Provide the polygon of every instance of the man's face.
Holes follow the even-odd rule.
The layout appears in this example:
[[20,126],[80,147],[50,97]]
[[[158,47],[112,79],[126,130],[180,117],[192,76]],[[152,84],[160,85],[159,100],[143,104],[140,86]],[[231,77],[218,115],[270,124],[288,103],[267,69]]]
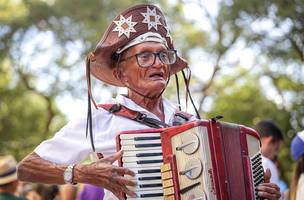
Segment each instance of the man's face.
[[[140,53],[147,52],[158,53],[167,50],[166,46],[160,43],[152,42],[145,42],[132,47],[127,50],[121,55],[121,60],[124,60],[120,64],[118,70],[119,78],[130,90],[140,94],[144,96],[152,98],[160,95],[162,91],[166,88],[167,84],[170,74],[170,66],[164,64],[160,61],[158,56],[156,56],[154,64],[148,67],[143,67],[138,65],[137,59],[135,55]],[[131,57],[130,59],[125,59]]]
[[275,158],[279,153],[279,151],[282,145],[282,141],[276,141],[270,136],[271,137],[267,137],[263,139],[262,140],[262,154],[266,157],[272,160],[276,159]]

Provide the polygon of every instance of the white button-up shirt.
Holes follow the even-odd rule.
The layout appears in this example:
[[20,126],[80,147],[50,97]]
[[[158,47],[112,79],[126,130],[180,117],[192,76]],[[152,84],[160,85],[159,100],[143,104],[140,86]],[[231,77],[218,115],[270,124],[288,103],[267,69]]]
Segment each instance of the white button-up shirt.
[[[93,153],[90,141],[90,136],[86,137],[86,125],[87,119],[85,115],[83,117],[70,122],[54,135],[54,137],[41,143],[34,151],[36,153],[42,158],[49,161],[60,164],[66,164],[79,163],[90,154]],[[116,152],[116,135],[122,131],[146,129],[150,127],[127,118],[112,114],[105,110],[100,108],[100,109],[92,111],[93,135],[96,152],[100,152],[105,156],[110,156]],[[143,113],[152,118],[159,119],[156,115],[139,106],[130,99],[119,94],[112,103],[119,103],[133,110]],[[163,98],[163,105],[165,117],[165,123],[172,125],[174,114],[177,110],[176,107],[167,100]],[[116,199],[110,192],[106,191],[105,200]]]

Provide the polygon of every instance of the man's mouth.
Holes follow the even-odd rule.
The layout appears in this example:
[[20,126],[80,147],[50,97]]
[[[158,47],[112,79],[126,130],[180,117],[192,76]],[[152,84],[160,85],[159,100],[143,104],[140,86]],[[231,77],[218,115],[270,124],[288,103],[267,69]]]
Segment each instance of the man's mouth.
[[149,78],[155,79],[159,79],[159,78],[163,79],[164,77],[164,73],[162,72],[154,72],[156,73],[151,73],[149,76]]

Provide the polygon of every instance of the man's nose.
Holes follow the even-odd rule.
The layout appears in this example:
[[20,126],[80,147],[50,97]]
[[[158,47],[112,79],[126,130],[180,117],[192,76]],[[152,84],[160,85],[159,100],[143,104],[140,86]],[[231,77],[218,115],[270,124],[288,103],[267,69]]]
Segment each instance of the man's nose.
[[160,59],[159,55],[156,55],[154,65],[156,67],[160,67],[164,65],[162,61]]

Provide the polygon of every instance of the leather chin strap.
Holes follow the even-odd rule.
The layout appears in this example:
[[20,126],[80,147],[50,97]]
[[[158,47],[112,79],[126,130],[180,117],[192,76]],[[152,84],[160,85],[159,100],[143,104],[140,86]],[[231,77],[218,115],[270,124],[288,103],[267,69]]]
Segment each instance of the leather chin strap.
[[95,152],[95,149],[93,137],[93,129],[92,118],[91,101],[92,101],[96,109],[97,109],[97,106],[95,101],[93,97],[92,96],[91,90],[91,86],[90,61],[91,57],[94,57],[93,53],[90,53],[86,58],[86,75],[88,91],[88,108],[87,115],[86,132],[86,137],[87,137],[89,133],[90,137],[90,140],[93,151]]

